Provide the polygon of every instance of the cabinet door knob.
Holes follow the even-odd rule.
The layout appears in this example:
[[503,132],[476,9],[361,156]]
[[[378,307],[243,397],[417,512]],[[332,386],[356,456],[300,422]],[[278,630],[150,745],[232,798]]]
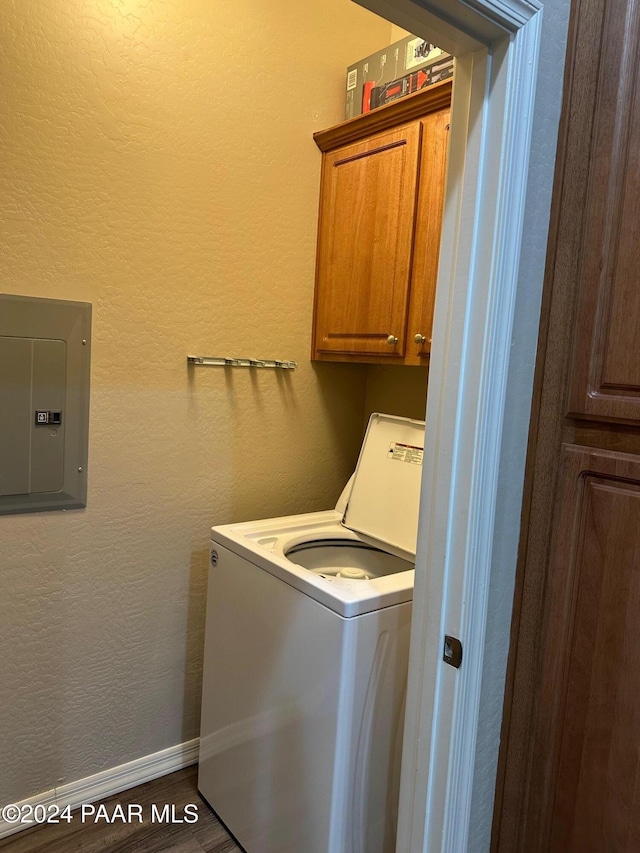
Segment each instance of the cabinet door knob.
[[414,342],[419,345],[422,345],[426,343],[429,345],[433,344],[432,343],[432,339],[431,338],[427,339],[422,335],[418,333],[414,337]]
[[387,343],[392,346],[398,343],[398,339],[395,335],[390,334],[387,339]]

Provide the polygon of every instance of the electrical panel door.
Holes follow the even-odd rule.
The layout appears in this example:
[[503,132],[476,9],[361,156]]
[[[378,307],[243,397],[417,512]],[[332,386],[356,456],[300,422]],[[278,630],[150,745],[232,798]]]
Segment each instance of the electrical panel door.
[[80,303],[0,294],[0,514],[80,507],[86,505],[86,482],[88,435],[89,366],[91,305]]

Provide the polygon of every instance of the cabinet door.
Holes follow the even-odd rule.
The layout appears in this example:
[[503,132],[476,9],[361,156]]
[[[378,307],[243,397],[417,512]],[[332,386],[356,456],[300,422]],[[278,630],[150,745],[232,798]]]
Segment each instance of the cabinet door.
[[409,318],[407,330],[407,356],[405,363],[421,364],[430,355],[444,198],[450,110],[444,109],[429,115],[421,121],[422,134],[417,212],[414,241]]
[[420,122],[381,133],[363,141],[326,153],[323,164],[317,263],[314,354],[346,353],[385,356],[398,360],[404,354],[420,139]]

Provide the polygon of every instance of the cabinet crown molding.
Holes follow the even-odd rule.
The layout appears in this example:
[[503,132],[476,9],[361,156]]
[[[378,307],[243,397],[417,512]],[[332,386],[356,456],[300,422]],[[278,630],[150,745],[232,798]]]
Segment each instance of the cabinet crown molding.
[[321,152],[327,152],[343,145],[347,145],[392,127],[396,128],[402,124],[416,119],[449,106],[451,102],[452,88],[452,80],[450,79],[425,89],[326,129],[313,133],[313,138]]

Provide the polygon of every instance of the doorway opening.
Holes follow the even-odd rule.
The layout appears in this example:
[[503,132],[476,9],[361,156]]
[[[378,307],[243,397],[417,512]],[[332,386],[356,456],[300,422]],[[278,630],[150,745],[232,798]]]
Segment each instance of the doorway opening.
[[[519,510],[532,379],[520,389],[523,414],[519,428],[507,436],[504,425],[512,426],[507,405],[513,398],[509,367],[525,354],[533,364],[536,342],[535,330],[514,344],[513,331],[520,321],[519,285],[522,281],[522,236],[528,214],[527,195],[538,63],[542,40],[542,7],[537,3],[508,2],[500,5],[479,0],[472,9],[464,2],[419,4],[406,0],[357,0],[363,6],[418,36],[423,36],[456,57],[448,173],[427,400],[426,429],[399,817],[398,849],[404,851],[436,850],[456,853],[469,848],[470,836],[486,838],[479,850],[488,847],[510,621]],[[442,659],[444,634],[460,639],[464,653],[460,669],[449,667]],[[488,686],[499,698],[499,712],[478,736]],[[498,573],[505,589],[499,613],[489,611],[490,591]],[[496,513],[505,476],[513,482],[512,499]],[[504,529],[510,530],[511,553],[495,545]],[[504,646],[485,656],[485,641],[502,636]],[[555,141],[544,174],[550,197]],[[545,249],[543,243],[537,287],[541,291]],[[490,780],[478,797],[478,779]],[[545,240],[549,207],[542,225]],[[555,132],[560,113],[557,95]]]

